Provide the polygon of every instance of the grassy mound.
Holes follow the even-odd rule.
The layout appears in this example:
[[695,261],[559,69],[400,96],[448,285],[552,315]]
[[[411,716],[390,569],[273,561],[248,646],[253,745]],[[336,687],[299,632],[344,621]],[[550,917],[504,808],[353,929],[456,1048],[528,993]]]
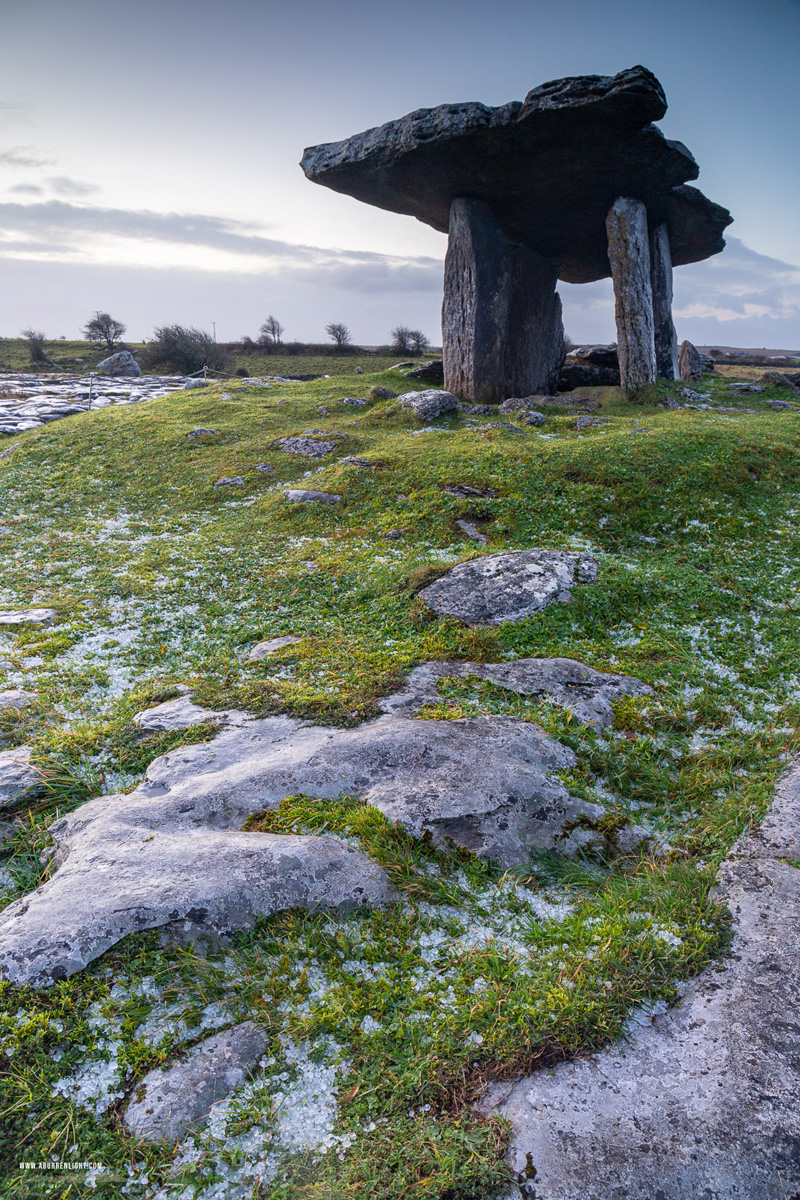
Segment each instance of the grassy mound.
[[[725,950],[727,922],[708,896],[718,860],[767,805],[776,776],[799,745],[800,427],[796,413],[769,409],[770,394],[737,400],[721,377],[709,383],[703,407],[668,412],[659,386],[637,407],[608,392],[597,424],[578,432],[575,415],[552,415],[541,429],[479,431],[486,418],[450,417],[425,430],[393,400],[345,406],[377,383],[405,391],[403,377],[388,372],[264,388],[234,383],[70,418],[21,436],[16,453],[0,462],[0,608],[45,604],[59,610],[58,625],[0,636],[0,656],[13,664],[1,681],[36,693],[30,708],[0,710],[0,748],[31,742],[47,788],[33,806],[19,810],[4,851],[1,903],[9,903],[47,877],[39,857],[52,819],[91,796],[132,788],[156,754],[214,733],[210,728],[138,740],[131,715],[189,682],[198,701],[343,725],[357,723],[422,660],[562,655],[647,680],[655,695],[618,704],[614,732],[597,735],[550,707],[530,703],[476,679],[442,681],[437,719],[497,711],[537,721],[574,748],[579,765],[564,778],[571,791],[659,828],[672,849],[654,861],[567,864],[541,857],[517,874],[413,841],[360,801],[292,797],[255,827],[346,836],[387,867],[403,898],[392,910],[333,921],[323,914],[288,913],[269,919],[217,958],[201,959],[148,935],[125,940],[82,974],[40,994],[0,986],[3,1166],[10,1198],[29,1194],[19,1161],[92,1160],[91,1195],[145,1197],[472,1198],[501,1194],[506,1128],[470,1107],[484,1084],[597,1047],[622,1031],[634,1008],[654,1010],[679,996],[681,983]],[[145,1073],[212,1029],[246,1017],[264,1022],[273,1046],[256,1078],[182,1149],[136,1145],[122,1130],[119,1113]],[[415,596],[430,575],[471,554],[535,546],[591,549],[601,563],[600,582],[525,622],[487,631],[429,618]],[[320,461],[288,455],[276,439],[323,429],[337,448]],[[37,1178],[37,1195],[83,1196],[85,1173],[46,1173]],[[245,657],[254,641],[287,633],[302,639],[259,663]],[[287,486],[339,493],[340,505],[288,505]],[[294,1136],[301,1111],[319,1134],[311,1149]],[[474,523],[489,541],[477,547],[455,522]],[[466,501],[444,489],[457,483],[485,492]]]

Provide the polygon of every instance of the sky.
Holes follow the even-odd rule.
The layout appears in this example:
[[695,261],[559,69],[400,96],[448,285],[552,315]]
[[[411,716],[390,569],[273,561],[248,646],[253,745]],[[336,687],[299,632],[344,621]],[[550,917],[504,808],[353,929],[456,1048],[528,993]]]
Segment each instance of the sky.
[[[176,323],[214,330],[219,341],[254,336],[269,313],[284,323],[286,338],[324,342],[327,322],[344,321],[360,344],[382,344],[399,322],[421,329],[438,345],[445,236],[407,216],[385,212],[306,181],[298,164],[305,146],[342,139],[418,108],[469,99],[500,105],[551,79],[580,74],[612,74],[641,62],[661,79],[670,105],[660,129],[688,145],[700,164],[699,188],[735,216],[722,255],[675,270],[675,321],[679,338],[709,344],[800,349],[800,249],[797,61],[800,53],[800,0],[578,0],[282,0],[0,0],[3,59],[0,101],[0,336],[14,336],[31,325],[52,337],[74,337],[97,308],[127,323],[129,340],[147,339],[157,325]],[[560,284],[568,335],[578,342],[615,340],[611,281],[579,286]]]

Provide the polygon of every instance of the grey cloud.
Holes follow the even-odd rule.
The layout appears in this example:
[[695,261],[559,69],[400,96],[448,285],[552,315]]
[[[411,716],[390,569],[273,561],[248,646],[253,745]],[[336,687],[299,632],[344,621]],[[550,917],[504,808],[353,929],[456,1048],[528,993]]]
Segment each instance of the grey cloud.
[[8,189],[11,193],[30,195],[37,195],[41,194],[43,189],[37,185],[26,183],[21,183],[12,186]]
[[58,195],[69,196],[85,196],[100,190],[97,185],[87,183],[65,176],[47,177],[46,182]]
[[53,160],[37,157],[27,152],[34,148],[30,146],[16,146],[4,151],[0,151],[0,164],[12,167],[35,168],[51,165]]
[[20,238],[61,239],[66,250],[78,246],[87,236],[110,235],[221,250],[244,257],[259,257],[281,269],[306,269],[329,274],[331,285],[350,290],[365,292],[430,290],[441,286],[441,261],[423,256],[405,258],[372,252],[335,249],[290,243],[264,236],[244,222],[201,214],[159,213],[71,204],[60,200],[32,204],[0,203],[0,227]]

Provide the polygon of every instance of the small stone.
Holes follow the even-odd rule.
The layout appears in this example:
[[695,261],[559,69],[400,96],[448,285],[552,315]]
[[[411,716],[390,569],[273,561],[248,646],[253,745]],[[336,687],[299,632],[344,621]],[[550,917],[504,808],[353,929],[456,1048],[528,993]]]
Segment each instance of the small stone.
[[414,368],[417,364],[413,361],[407,361],[394,364],[389,370],[408,370]]
[[527,431],[509,423],[505,422],[495,421],[477,428],[477,432],[483,434],[495,429],[500,429],[513,434],[528,436]]
[[402,408],[411,408],[416,416],[420,419],[426,421],[434,420],[450,412],[457,411],[459,402],[457,397],[449,392],[437,389],[428,389],[421,391],[404,393],[399,397]]
[[340,502],[342,498],[341,495],[326,493],[321,491],[297,489],[290,489],[284,492],[284,496],[287,501],[291,503],[304,503],[319,502],[329,504],[334,504]]
[[765,390],[762,384],[751,383],[746,381],[740,382],[736,381],[730,383],[731,390],[738,394],[760,394]]
[[142,1080],[125,1112],[124,1123],[130,1133],[141,1140],[174,1142],[204,1126],[214,1106],[242,1084],[268,1048],[270,1038],[263,1029],[250,1020],[206,1039],[192,1049],[184,1060],[149,1072]]
[[111,376],[129,376],[136,377],[141,376],[141,369],[130,351],[123,350],[108,356],[97,365],[97,370]]
[[29,707],[33,702],[35,696],[24,691],[18,688],[14,688],[3,691],[0,691],[0,709],[7,708],[23,709]]
[[303,639],[290,635],[286,635],[262,641],[252,647],[247,656],[248,660],[259,661],[271,655],[284,646],[298,643]]
[[497,493],[493,488],[481,488],[470,485],[460,483],[445,485],[443,489],[446,493],[460,499],[485,498],[495,497]]
[[679,410],[683,407],[672,395],[666,395],[664,399],[666,406],[669,410]]
[[388,400],[397,398],[397,393],[386,387],[377,385],[370,389],[369,396],[370,398],[378,400]]
[[459,411],[468,415],[494,415],[498,410],[496,405],[484,404],[469,404],[459,403]]
[[405,537],[404,531],[400,529],[391,529],[383,535],[384,540],[399,540]]
[[359,366],[356,366],[354,374],[363,374],[365,373],[363,368]]
[[367,402],[366,400],[352,397],[346,397],[341,400],[341,403],[349,406],[362,407],[366,406]]
[[245,486],[245,482],[244,478],[240,476],[234,477],[224,477],[215,482],[212,486],[217,487],[225,486],[238,487]]
[[297,437],[288,437],[276,440],[275,445],[286,453],[311,458],[321,458],[336,449],[336,443],[328,441],[318,440],[312,437],[299,436]]
[[579,415],[576,420],[576,428],[579,432],[594,426],[601,426],[606,423],[591,415]]
[[4,658],[0,658],[0,671],[7,672],[15,669],[14,664],[9,660]]
[[322,415],[331,415],[329,409],[323,405],[319,405],[317,411]]
[[501,414],[506,414],[517,411],[528,411],[540,404],[553,403],[557,398],[545,395],[532,395],[524,398],[513,397],[506,400],[500,405],[497,411]]
[[266,474],[274,473],[275,467],[269,464],[261,462],[262,463],[256,463],[254,469]]
[[376,460],[370,460],[356,456],[348,456],[341,459],[340,463],[348,465],[352,465],[364,469],[375,469],[382,464]]
[[187,694],[180,697],[145,710],[132,717],[132,723],[138,726],[144,733],[169,732],[190,728],[208,721],[218,720],[225,715],[194,704]]
[[457,519],[455,523],[466,535],[471,540],[479,543],[486,544],[488,540],[479,530],[475,524],[463,519]]
[[769,407],[775,410],[783,410],[798,411],[795,405],[787,401],[779,400],[768,401]]
[[535,411],[531,411],[526,413],[524,417],[524,423],[529,426],[538,427],[542,426],[547,419],[543,413]]
[[216,436],[220,434],[220,431],[210,428],[198,427],[184,436],[190,437],[211,436]]
[[208,381],[199,379],[189,379],[184,384],[184,390],[192,390],[204,388],[209,386]]
[[8,610],[0,611],[0,626],[12,626],[29,624],[38,625],[52,625],[56,623],[57,615],[56,610],[49,608],[32,608],[20,610]]
[[439,616],[455,617],[470,625],[481,624],[495,625],[522,620],[556,601],[571,602],[570,588],[576,583],[594,583],[597,578],[597,561],[586,553],[535,549],[524,551],[495,554],[459,564],[419,593],[419,598]]

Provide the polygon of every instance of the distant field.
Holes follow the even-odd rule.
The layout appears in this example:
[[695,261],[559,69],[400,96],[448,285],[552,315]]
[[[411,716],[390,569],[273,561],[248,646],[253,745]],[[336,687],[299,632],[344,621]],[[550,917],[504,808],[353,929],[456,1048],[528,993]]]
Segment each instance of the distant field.
[[[364,371],[372,373],[386,370],[399,360],[425,362],[436,352],[423,356],[403,355],[378,356],[373,354],[310,356],[238,354],[234,352],[234,371],[244,367],[252,376],[281,375],[353,375],[359,365]],[[106,349],[98,350],[90,343],[82,341],[57,341],[45,342],[46,352],[54,370],[89,372],[109,353]],[[7,339],[0,339],[0,370],[31,370],[27,344],[23,339]],[[128,343],[137,356],[145,349],[143,344]],[[157,375],[162,371],[146,372]],[[36,371],[48,368],[37,366]]]

